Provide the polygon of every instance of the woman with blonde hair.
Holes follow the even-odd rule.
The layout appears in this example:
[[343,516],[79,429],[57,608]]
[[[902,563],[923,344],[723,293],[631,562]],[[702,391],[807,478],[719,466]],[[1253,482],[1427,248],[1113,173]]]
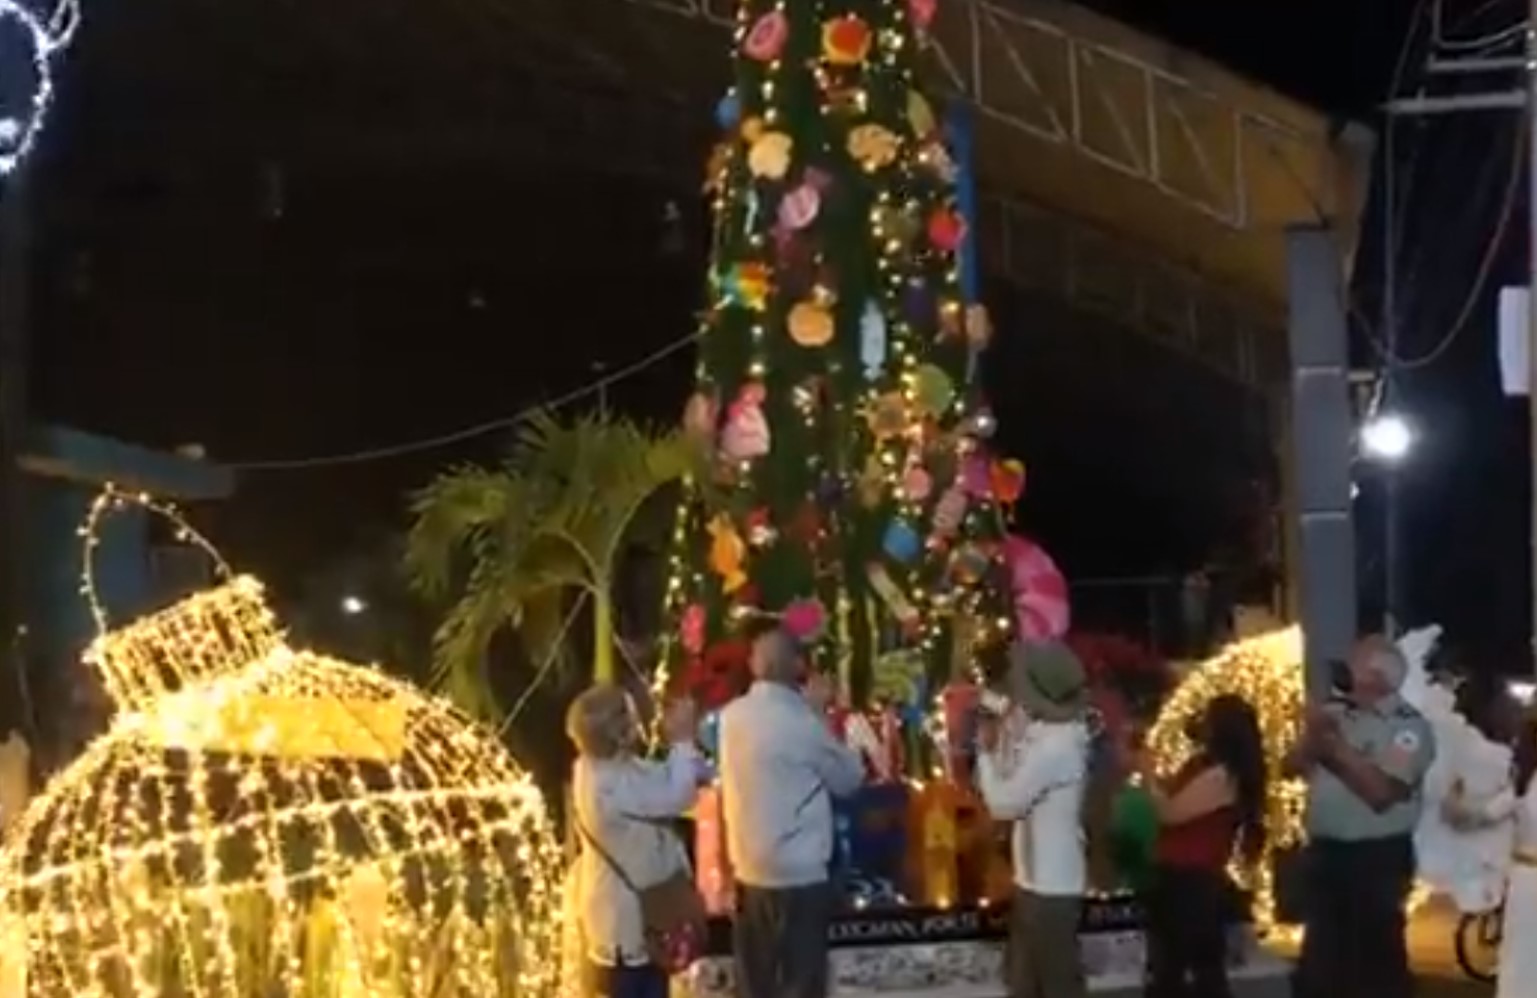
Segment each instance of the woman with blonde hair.
[[569,898],[581,937],[586,994],[608,998],[666,998],[669,974],[651,958],[640,895],[689,871],[683,843],[667,824],[683,815],[693,804],[697,788],[698,760],[694,746],[695,714],[692,701],[682,700],[668,706],[662,726],[671,748],[664,762],[647,762],[636,755],[642,740],[640,720],[630,696],[619,686],[599,685],[586,690],[569,707],[566,728],[579,753],[574,766],[571,819],[583,848],[574,867]]

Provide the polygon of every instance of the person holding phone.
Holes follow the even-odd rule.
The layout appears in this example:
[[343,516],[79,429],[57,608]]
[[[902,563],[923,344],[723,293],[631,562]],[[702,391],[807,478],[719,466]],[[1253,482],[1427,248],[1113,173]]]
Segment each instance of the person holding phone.
[[828,991],[828,933],[835,903],[829,872],[834,848],[833,798],[854,795],[865,779],[864,759],[833,736],[826,714],[834,689],[826,675],[805,672],[799,643],[780,628],[760,635],[752,645],[750,664],[754,680],[750,690],[723,709],[720,721],[720,767],[727,854],[737,880],[738,910],[734,926],[736,993],[741,998],[826,998]]

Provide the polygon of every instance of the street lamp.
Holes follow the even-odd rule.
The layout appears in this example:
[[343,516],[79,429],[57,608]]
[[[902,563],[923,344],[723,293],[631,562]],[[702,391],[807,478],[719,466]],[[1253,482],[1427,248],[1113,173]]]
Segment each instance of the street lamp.
[[1401,416],[1389,412],[1370,417],[1360,430],[1360,441],[1363,454],[1370,459],[1388,464],[1395,464],[1404,460],[1412,450],[1416,441],[1416,435],[1411,425]]
[[367,610],[367,603],[360,597],[353,595],[347,595],[342,598],[340,606],[343,613],[348,616],[359,616]]

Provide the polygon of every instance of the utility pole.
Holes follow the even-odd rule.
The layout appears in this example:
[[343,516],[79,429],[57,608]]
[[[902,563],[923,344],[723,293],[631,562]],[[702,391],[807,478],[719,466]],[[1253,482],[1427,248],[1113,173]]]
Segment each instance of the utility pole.
[[28,363],[28,344],[31,243],[30,195],[25,163],[0,181],[0,739],[10,730],[33,736],[23,632],[25,618],[22,595],[25,583],[22,515],[23,505],[19,462],[27,435],[26,379]]
[[1419,116],[1509,110],[1520,110],[1526,117],[1526,133],[1528,142],[1529,222],[1527,385],[1530,436],[1529,471],[1531,486],[1531,544],[1530,563],[1533,654],[1537,656],[1537,0],[1528,0],[1524,57],[1508,56],[1430,59],[1426,68],[1434,75],[1486,76],[1524,73],[1524,86],[1474,93],[1447,95],[1425,95],[1388,101],[1386,111],[1391,116]]

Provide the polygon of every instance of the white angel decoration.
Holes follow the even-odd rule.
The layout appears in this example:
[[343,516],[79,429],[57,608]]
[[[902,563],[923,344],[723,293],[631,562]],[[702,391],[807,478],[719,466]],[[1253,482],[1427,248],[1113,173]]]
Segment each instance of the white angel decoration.
[[1502,900],[1514,841],[1513,811],[1516,799],[1512,782],[1512,747],[1489,740],[1457,712],[1454,692],[1447,685],[1430,681],[1425,663],[1441,631],[1438,626],[1405,636],[1400,645],[1410,668],[1402,694],[1429,720],[1436,738],[1436,756],[1423,785],[1424,810],[1414,837],[1420,878],[1433,892],[1450,897],[1464,914],[1494,909]]

